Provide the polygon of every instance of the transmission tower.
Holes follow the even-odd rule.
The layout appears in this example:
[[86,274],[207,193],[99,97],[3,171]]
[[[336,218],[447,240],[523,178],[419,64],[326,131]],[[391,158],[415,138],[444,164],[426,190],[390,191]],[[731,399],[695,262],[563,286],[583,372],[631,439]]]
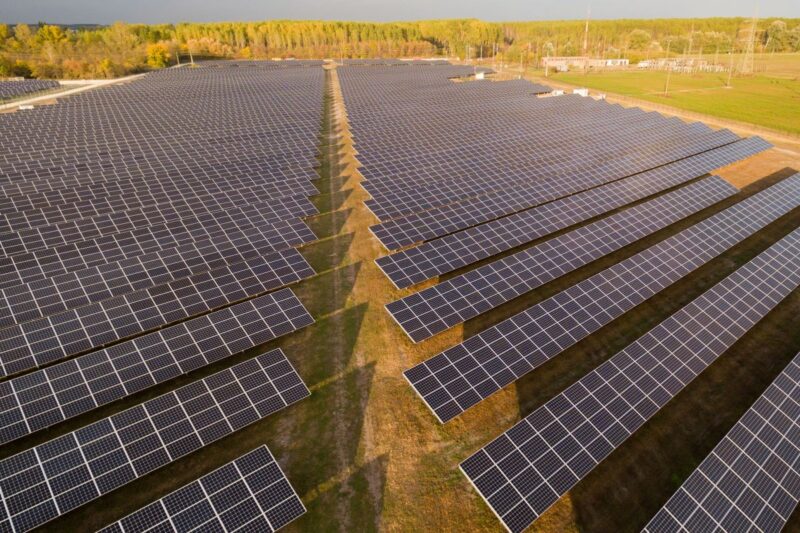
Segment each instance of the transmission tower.
[[758,14],[758,7],[756,7],[751,23],[750,33],[749,33],[744,54],[742,60],[740,68],[740,73],[744,75],[754,74],[754,54],[755,42],[757,34]]
[[584,58],[584,63],[583,68],[585,74],[588,67],[588,42],[589,28],[589,24],[591,13],[591,7],[590,4],[587,8],[587,17],[585,23],[585,27],[582,54]]

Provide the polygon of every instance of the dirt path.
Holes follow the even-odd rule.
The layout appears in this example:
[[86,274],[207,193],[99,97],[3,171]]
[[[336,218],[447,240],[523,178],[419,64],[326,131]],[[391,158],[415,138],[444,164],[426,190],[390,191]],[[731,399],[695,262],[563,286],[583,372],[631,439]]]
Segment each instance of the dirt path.
[[[360,179],[336,70],[329,70],[329,122],[326,129],[329,142],[317,185],[322,193],[316,200],[322,213],[309,222],[322,240],[303,252],[319,274],[317,282],[301,284],[301,298],[319,322],[286,346],[287,352],[307,352],[309,360],[297,363],[313,394],[305,403],[305,413],[298,413],[290,439],[282,439],[282,447],[293,441],[316,440],[316,450],[288,449],[285,464],[310,513],[291,527],[298,531],[404,531],[441,530],[498,531],[502,528],[459,471],[457,464],[489,438],[499,419],[505,426],[518,415],[516,396],[509,391],[501,413],[477,409],[471,418],[442,428],[416,397],[401,372],[463,338],[460,327],[420,347],[411,344],[385,311],[384,305],[400,296],[373,261],[386,253],[368,230],[377,221],[362,202],[370,197],[359,185]],[[324,361],[315,354],[322,348],[326,355]]]

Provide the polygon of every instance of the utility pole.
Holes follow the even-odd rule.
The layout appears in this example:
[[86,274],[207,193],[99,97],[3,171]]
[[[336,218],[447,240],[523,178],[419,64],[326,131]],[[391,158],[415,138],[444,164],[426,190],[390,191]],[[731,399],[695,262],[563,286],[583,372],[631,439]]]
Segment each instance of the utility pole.
[[731,81],[733,69],[733,54],[732,50],[730,51],[729,52],[729,69],[727,81],[726,85],[726,89],[731,87]]
[[666,97],[668,96],[668,92],[670,79],[672,68],[671,64],[669,62],[669,55],[671,43],[671,40],[668,40],[667,57],[667,79],[666,77],[664,96]]
[[585,23],[585,27],[583,45],[583,49],[584,63],[583,68],[585,75],[588,67],[588,40],[589,24],[591,9],[590,4],[587,8],[587,17]]
[[547,55],[545,61],[545,77],[547,78],[549,75],[549,61],[550,53],[548,48]]
[[531,48],[531,44],[532,43],[528,42],[527,55],[526,53],[525,61],[525,65],[523,71],[523,78],[526,71],[527,71],[530,60]]
[[742,65],[739,71],[745,74],[752,74],[754,70],[754,56],[753,58],[757,30],[758,18],[758,7],[756,6],[753,18],[752,18],[750,34],[747,43],[745,54],[742,61]]

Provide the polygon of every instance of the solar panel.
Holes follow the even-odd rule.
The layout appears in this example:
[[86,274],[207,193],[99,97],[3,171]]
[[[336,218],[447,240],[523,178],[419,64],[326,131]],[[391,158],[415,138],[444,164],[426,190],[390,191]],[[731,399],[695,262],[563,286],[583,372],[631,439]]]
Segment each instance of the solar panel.
[[[161,209],[157,206],[129,211],[114,212],[90,218],[69,221],[49,226],[37,227],[16,232],[0,234],[0,254],[6,256],[24,253],[102,237],[166,223],[176,220],[216,213],[220,216],[225,216],[226,210],[238,207],[234,202],[227,206],[220,206],[219,211],[215,211],[182,209],[186,206],[171,206]],[[256,208],[266,210],[265,218],[269,223],[316,214],[317,210],[306,197],[289,197],[275,200],[269,200],[255,204]]]
[[313,319],[301,305],[293,308],[277,304],[271,294],[251,300],[79,357],[0,383],[0,444],[14,440],[192,371],[290,333],[313,323]]
[[538,367],[587,336],[777,219],[800,206],[800,174],[796,174],[585,280],[468,339],[462,343],[406,371],[404,375],[439,419],[444,423],[525,374]]
[[0,461],[0,495],[3,505],[0,515],[0,528],[16,532],[30,530],[230,434],[308,396],[309,391],[279,348],[249,360],[40,445]]
[[[196,193],[193,191],[185,192],[178,188],[156,194],[132,190],[125,193],[98,197],[89,197],[82,195],[76,199],[42,207],[29,208],[21,211],[17,210],[0,214],[0,233],[13,232],[39,227],[61,224],[72,221],[125,211],[141,211],[148,217],[163,217],[169,213],[179,213],[178,208],[193,215],[256,203],[259,198],[270,198],[271,201],[284,198],[290,201],[292,196],[303,197],[318,194],[318,190],[307,180],[295,180],[289,183],[283,182],[275,186],[264,185],[231,191],[208,193],[202,190]],[[5,197],[6,202],[17,200]]]
[[782,530],[800,500],[800,428],[797,423],[800,410],[800,354],[798,354],[653,518],[643,530],[647,533],[663,533],[685,531],[754,531],[777,532]]
[[[312,275],[313,271],[305,264],[290,266],[282,264],[275,270],[258,260],[208,272],[149,289],[132,293],[0,330],[0,369],[5,376],[24,371],[124,339],[252,297],[285,284]],[[289,322],[305,316],[302,305],[290,289],[283,289],[270,295],[286,314]],[[287,314],[291,309],[296,314]]]
[[682,157],[689,157],[698,153],[718,147],[724,144],[720,139],[703,145],[699,143],[680,157],[674,156],[665,157],[664,160],[655,160],[651,157],[646,162],[620,170],[613,161],[606,164],[609,168],[593,168],[581,176],[570,176],[561,180],[536,180],[521,186],[481,196],[477,198],[430,210],[372,226],[370,230],[388,250],[395,250],[399,248],[438,237],[510,214],[573,194],[666,164]]
[[[470,148],[471,156],[465,160],[460,157],[466,146],[461,145],[441,152],[427,154],[423,160],[409,155],[366,163],[362,175],[367,180],[363,185],[373,198],[365,204],[382,220],[425,210],[466,198],[531,181],[532,176],[553,177],[572,172],[580,172],[589,167],[602,165],[603,159],[608,157],[608,145],[587,146],[585,157],[575,161],[551,160],[547,155],[561,139],[537,138],[537,150],[524,151],[501,135],[491,141],[477,143],[468,139],[463,143]],[[615,149],[622,153],[634,150],[638,138],[640,147],[657,139],[667,148],[672,149],[677,145],[689,143],[704,135],[714,135],[708,129],[701,129],[688,136],[686,124],[679,121],[664,121],[663,130],[652,131],[653,114],[641,112],[628,112],[618,118],[610,135],[625,134],[616,138]],[[609,120],[609,113],[597,112],[588,119],[588,126],[595,128]],[[448,164],[454,164],[454,171],[466,174],[463,180],[447,170]],[[727,133],[729,141],[738,140],[733,134]],[[422,175],[427,178],[425,184],[417,182]],[[498,175],[497,168],[504,168],[506,172]],[[537,128],[536,124],[528,124],[529,129]],[[419,168],[419,175],[413,175],[415,168]],[[419,187],[409,187],[413,183]]]
[[60,82],[53,80],[23,79],[25,80],[0,80],[0,100],[15,98],[37,92],[53,89],[60,87]]
[[275,251],[314,241],[316,237],[304,222],[298,219],[269,223],[255,212],[245,214],[240,210],[233,210],[218,218],[204,217],[197,220],[183,220],[110,236],[12,256],[0,259],[0,287],[7,288],[94,267],[138,258],[196,242],[208,241],[217,247],[226,247],[236,243],[257,242],[263,239],[271,243]]
[[[279,181],[269,181],[265,179],[248,179],[244,177],[221,177],[214,179],[205,175],[208,171],[204,169],[203,176],[191,179],[175,176],[168,180],[159,179],[161,174],[145,180],[138,180],[133,177],[111,181],[101,181],[87,185],[64,188],[52,186],[39,192],[14,193],[9,185],[7,195],[0,199],[0,212],[7,214],[13,219],[33,210],[42,210],[41,216],[55,216],[55,211],[62,211],[65,218],[81,208],[77,204],[90,205],[94,208],[103,208],[104,203],[118,209],[131,208],[136,200],[142,203],[154,203],[168,198],[189,200],[199,195],[234,189],[249,194],[270,197],[279,197],[303,194],[310,196],[318,194],[318,190],[309,180],[319,176],[309,170],[309,177],[288,177]],[[270,170],[262,161],[261,166]],[[33,214],[27,214],[25,218],[30,218]],[[226,170],[234,171],[235,167]]]
[[510,531],[522,531],[611,453],[800,284],[800,233],[799,229],[792,232],[636,341],[527,416],[513,427],[463,462],[461,469]]
[[[207,272],[226,268],[247,262],[254,271],[266,266],[269,270],[263,279],[278,278],[281,271],[287,274],[298,272],[304,276],[311,275],[312,271],[301,254],[293,248],[274,252],[249,248],[246,258],[235,248],[222,255],[210,246],[207,252],[187,246],[170,250],[155,257],[147,256],[127,261],[125,265],[113,264],[75,272],[25,285],[0,290],[0,328],[45,317],[87,305]],[[289,276],[282,279],[284,283],[297,280]],[[268,243],[262,243],[268,249]]]
[[387,310],[414,342],[418,342],[457,324],[479,315],[571,271],[640,239],[736,193],[737,189],[719,177],[711,177],[677,190],[507,257],[386,305]]
[[[607,153],[590,154],[590,149],[584,150],[583,159],[566,166],[562,161],[540,161],[528,156],[501,175],[495,177],[497,167],[511,167],[511,154],[507,154],[496,148],[490,148],[484,151],[473,150],[473,157],[482,159],[480,165],[469,161],[454,164],[447,157],[441,164],[430,169],[431,178],[427,184],[412,188],[398,189],[393,181],[390,188],[377,187],[367,180],[364,186],[373,198],[364,203],[382,221],[407,216],[505,189],[513,189],[540,180],[549,182],[556,176],[565,177],[580,172],[594,172],[603,165],[608,157]],[[667,154],[677,152],[675,145],[692,145],[696,151],[702,144],[702,135],[689,136],[685,131],[686,125],[681,122],[671,138],[666,136],[663,128],[654,129],[650,119],[635,137],[631,135],[637,128],[632,125],[625,127],[626,134],[631,136],[625,143],[619,143],[615,148],[621,152],[635,152],[648,142],[647,135],[657,135],[664,152],[661,157],[666,158]],[[704,135],[719,137],[718,143],[737,141],[737,137],[729,132],[711,132]],[[425,173],[423,169],[412,168],[418,165],[411,161],[408,173],[417,176]],[[393,171],[393,177],[397,180],[399,172]],[[441,176],[448,176],[447,180],[435,179]]]
[[99,533],[125,533],[203,531],[221,531],[230,532],[249,531],[274,532],[305,513],[306,509],[266,446],[261,446],[212,472],[102,529]]
[[437,239],[407,250],[376,259],[376,263],[398,288],[403,288],[462,267],[529,242],[548,234],[683,183],[713,170],[767,149],[769,144],[757,138],[745,140],[606,185]]

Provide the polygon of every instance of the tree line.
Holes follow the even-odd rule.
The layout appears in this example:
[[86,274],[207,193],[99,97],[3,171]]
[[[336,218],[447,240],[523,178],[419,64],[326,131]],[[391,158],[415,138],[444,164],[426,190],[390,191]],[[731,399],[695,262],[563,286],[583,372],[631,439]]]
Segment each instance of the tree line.
[[68,27],[50,24],[0,24],[0,77],[16,76],[46,78],[107,78],[169,66],[191,57],[252,58],[337,58],[426,57],[435,56],[485,58],[497,56],[506,61],[538,61],[547,56],[571,56],[587,54],[598,57],[629,57],[632,61],[668,54],[740,52],[755,40],[756,52],[800,52],[800,19],[761,19],[755,29],[748,18],[713,18],[708,19],[599,20],[590,22],[589,33],[585,34],[585,20],[494,23],[471,19],[384,23],[273,20],[260,22],[192,23],[153,25],[116,23],[109,26]]

